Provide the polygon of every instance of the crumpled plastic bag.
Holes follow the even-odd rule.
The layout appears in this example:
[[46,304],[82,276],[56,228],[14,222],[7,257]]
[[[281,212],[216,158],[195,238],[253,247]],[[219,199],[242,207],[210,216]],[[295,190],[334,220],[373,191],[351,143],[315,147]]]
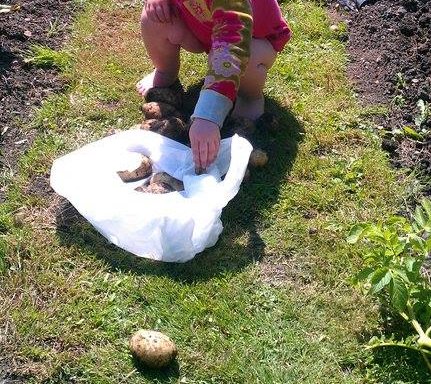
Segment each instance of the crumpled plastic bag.
[[[60,195],[64,197],[105,237],[112,243],[138,256],[169,262],[186,262],[208,247],[215,245],[223,228],[220,218],[223,208],[237,193],[245,173],[252,147],[247,140],[237,135],[221,141],[220,149],[217,159],[207,170],[207,174],[196,175],[191,151],[189,147],[155,133],[139,129],[130,129],[89,144],[54,161],[51,171],[50,183],[53,189]],[[142,153],[153,160],[153,172],[165,172],[184,182],[184,191],[161,194],[142,193],[133,190],[144,181],[125,183],[118,176],[117,171],[134,169],[138,167],[142,157]]]

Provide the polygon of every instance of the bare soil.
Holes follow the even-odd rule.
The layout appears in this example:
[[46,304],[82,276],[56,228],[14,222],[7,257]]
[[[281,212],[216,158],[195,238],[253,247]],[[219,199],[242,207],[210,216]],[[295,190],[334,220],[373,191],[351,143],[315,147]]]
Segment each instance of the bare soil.
[[388,113],[378,120],[388,134],[382,145],[391,153],[396,164],[409,167],[418,167],[429,173],[431,169],[431,135],[426,133],[423,139],[414,139],[404,134],[398,136],[391,134],[397,130],[403,131],[407,125],[417,131],[429,132],[431,128],[431,111],[419,127],[414,119],[421,114],[417,105],[420,99],[426,104],[431,102],[431,2],[427,0],[373,0],[367,2],[359,11],[344,13],[348,23],[348,49],[350,56],[350,63],[348,73],[356,89],[360,99],[364,104],[383,105],[388,106]]
[[[2,4],[20,6],[17,10],[7,13],[0,13],[0,142],[1,146],[0,155],[0,170],[4,172],[8,169],[14,169],[18,157],[30,144],[33,136],[31,132],[24,132],[21,128],[24,122],[28,121],[32,111],[50,94],[62,90],[65,85],[55,69],[44,69],[26,64],[24,60],[32,44],[47,46],[53,49],[59,49],[65,42],[74,11],[74,7],[71,0],[25,0],[19,1],[1,0]],[[4,201],[5,185],[0,184],[0,202]]]

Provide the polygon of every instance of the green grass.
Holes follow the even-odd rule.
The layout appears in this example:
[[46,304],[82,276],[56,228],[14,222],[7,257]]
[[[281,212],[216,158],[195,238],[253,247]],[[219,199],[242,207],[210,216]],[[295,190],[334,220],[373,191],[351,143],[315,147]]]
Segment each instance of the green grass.
[[71,58],[69,54],[65,51],[56,51],[50,48],[40,45],[32,45],[29,50],[26,56],[25,61],[27,64],[31,64],[39,67],[46,68],[57,68],[61,70],[66,71],[71,65]]
[[[344,74],[347,59],[344,45],[338,40],[319,2],[293,0],[282,3],[295,35],[270,72],[266,90],[268,108],[279,115],[283,126],[274,138],[262,132],[257,141],[270,155],[269,167],[255,172],[223,213],[224,231],[217,245],[184,265],[161,264],[137,258],[110,245],[87,222],[73,217],[73,212],[60,198],[36,193],[32,185],[48,175],[53,159],[105,135],[110,128],[126,129],[142,119],[134,84],[151,67],[138,36],[139,8],[110,2],[92,2],[76,20],[72,41],[65,49],[72,58],[62,69],[71,83],[67,93],[48,98],[27,128],[39,132],[33,146],[20,158],[20,172],[9,185],[8,200],[0,214],[0,365],[31,383],[323,383],[422,383],[426,377],[421,367],[410,363],[420,357],[391,351],[366,352],[362,347],[369,335],[382,333],[382,316],[376,304],[361,296],[350,284],[350,278],[360,265],[360,256],[344,240],[349,227],[357,221],[371,221],[390,216],[398,210],[409,182],[391,169],[386,155],[381,151],[379,140],[367,122],[369,111],[360,109]],[[146,370],[134,362],[127,348],[128,338],[139,328],[157,329],[171,336],[179,348],[178,362],[164,372]],[[193,88],[205,74],[205,56],[184,54],[181,78],[186,89]],[[63,226],[56,224],[61,217]]]

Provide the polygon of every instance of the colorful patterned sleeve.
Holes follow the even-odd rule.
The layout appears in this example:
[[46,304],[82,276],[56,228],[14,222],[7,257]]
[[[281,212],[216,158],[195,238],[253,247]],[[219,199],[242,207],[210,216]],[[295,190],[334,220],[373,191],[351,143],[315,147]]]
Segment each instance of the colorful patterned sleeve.
[[248,0],[213,0],[210,8],[213,24],[211,47],[208,58],[208,72],[195,109],[193,116],[212,121],[221,127],[235,100],[240,83],[240,79],[246,68],[249,58],[253,24],[251,7]]

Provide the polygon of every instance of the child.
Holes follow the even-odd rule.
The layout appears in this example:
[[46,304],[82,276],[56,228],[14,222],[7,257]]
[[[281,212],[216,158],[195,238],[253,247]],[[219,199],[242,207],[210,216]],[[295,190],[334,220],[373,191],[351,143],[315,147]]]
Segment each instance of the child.
[[291,32],[282,15],[276,0],[147,0],[141,16],[141,29],[143,40],[155,70],[137,83],[137,91],[144,96],[151,87],[166,87],[171,85],[177,80],[180,64],[180,48],[196,53],[208,52],[208,72],[192,117],[192,123],[189,134],[194,161],[197,169],[206,169],[215,159],[218,153],[220,141],[220,130],[227,115],[232,110],[232,115],[245,117],[255,120],[264,112],[263,89],[268,71],[274,62],[276,57],[290,38]]

